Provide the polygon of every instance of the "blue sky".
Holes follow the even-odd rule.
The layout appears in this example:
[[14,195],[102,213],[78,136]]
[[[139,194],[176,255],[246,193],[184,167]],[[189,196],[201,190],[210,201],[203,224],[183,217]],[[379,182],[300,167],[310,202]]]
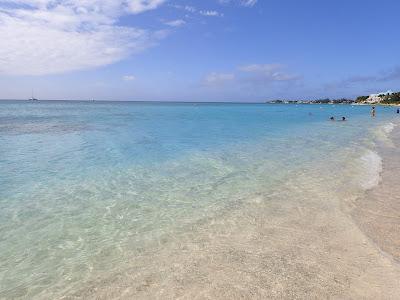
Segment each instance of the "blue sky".
[[400,28],[399,21],[400,1],[340,0],[333,1],[311,0],[208,0],[200,1],[162,0],[0,0],[0,99],[28,98],[33,87],[37,97],[43,99],[72,99],[180,101],[263,101],[271,99],[292,98],[349,97],[389,90],[400,90]]

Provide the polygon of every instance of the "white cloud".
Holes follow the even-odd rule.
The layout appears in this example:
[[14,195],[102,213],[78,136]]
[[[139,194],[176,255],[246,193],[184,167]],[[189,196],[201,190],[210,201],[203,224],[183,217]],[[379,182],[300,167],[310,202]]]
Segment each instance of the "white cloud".
[[240,1],[242,6],[251,7],[255,5],[258,1],[259,0],[242,0]]
[[217,85],[224,84],[228,82],[232,81],[235,79],[235,75],[232,73],[220,73],[212,72],[205,77],[204,82],[209,85]]
[[244,86],[250,86],[254,87],[272,85],[270,84],[295,83],[302,77],[287,72],[285,66],[280,64],[251,64],[237,68],[236,72],[222,73],[212,72],[205,77],[203,81],[205,85],[221,87],[229,83],[234,83],[233,87]]
[[267,82],[278,81],[289,81],[299,79],[299,76],[287,73],[284,66],[280,64],[250,64],[252,65],[243,66],[238,69],[243,72],[253,74],[252,79],[255,81],[263,81]]
[[123,80],[126,81],[132,81],[136,80],[136,77],[132,75],[125,75],[124,77],[123,75]]
[[3,42],[0,48],[0,74],[23,75],[40,75],[60,73],[102,66],[116,62],[156,44],[158,40],[164,36],[166,32],[153,32],[141,29],[116,25],[120,16],[127,14],[136,14],[159,7],[165,0],[132,0],[128,1],[118,0],[65,0],[61,1],[49,0],[0,0],[0,38]]
[[219,3],[224,4],[238,3],[240,5],[246,7],[253,7],[256,3],[257,5],[258,0],[218,0]]
[[154,9],[156,8],[165,2],[165,0],[133,0],[129,1],[128,2],[128,6],[131,12],[136,13],[141,13],[145,11]]
[[273,72],[282,68],[282,65],[278,64],[251,64],[245,66],[239,67],[239,71],[240,70],[244,72],[256,72],[269,73]]
[[181,19],[176,19],[178,20],[167,21],[163,23],[165,24],[172,27],[179,27],[185,25],[186,23],[185,21]]
[[190,13],[195,13],[197,12],[197,8],[192,6],[187,5],[183,6],[185,5],[178,5],[174,4],[176,5],[171,5],[169,6],[173,7],[177,9],[184,10]]
[[218,12],[214,10],[203,10],[199,12],[201,13],[200,14],[204,16],[222,17],[223,15],[223,14]]
[[223,16],[223,13],[221,13],[215,10],[200,10],[195,7],[186,5],[187,6],[179,5],[171,5],[171,7],[173,7],[177,9],[183,10],[189,13],[194,14],[199,14],[204,16],[221,17]]
[[197,11],[197,9],[195,7],[186,5],[184,8],[186,11],[191,12],[193,13]]

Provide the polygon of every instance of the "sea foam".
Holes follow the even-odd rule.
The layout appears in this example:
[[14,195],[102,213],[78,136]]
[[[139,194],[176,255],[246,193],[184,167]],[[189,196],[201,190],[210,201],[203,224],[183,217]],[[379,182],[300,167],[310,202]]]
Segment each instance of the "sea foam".
[[375,187],[380,183],[381,177],[381,173],[383,169],[383,165],[381,156],[377,153],[371,150],[367,150],[367,152],[360,158],[362,170],[362,175],[360,178],[360,184],[363,189],[367,190],[371,189]]
[[395,124],[390,122],[390,123],[387,124],[383,126],[383,130],[386,134],[390,134],[394,129],[396,125]]
[[388,147],[394,147],[393,141],[391,140],[390,135],[396,126],[396,124],[389,122],[377,128],[374,135],[378,142],[379,142],[385,146]]

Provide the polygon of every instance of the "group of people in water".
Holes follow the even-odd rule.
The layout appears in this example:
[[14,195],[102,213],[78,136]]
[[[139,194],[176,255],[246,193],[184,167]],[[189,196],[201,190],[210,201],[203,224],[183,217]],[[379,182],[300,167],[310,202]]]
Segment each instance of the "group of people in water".
[[[335,117],[333,116],[331,117],[330,118],[331,121],[335,121]],[[346,117],[342,117],[340,121],[346,121]]]
[[[376,109],[374,105],[371,109],[371,116],[374,117],[376,116]],[[397,115],[398,114],[400,114],[400,110],[398,107],[396,110]]]
[[[342,117],[342,119],[341,120],[337,120],[340,121],[345,122],[346,121],[346,117]],[[330,117],[329,120],[334,121],[336,121],[335,117]]]
[[[372,117],[376,117],[376,109],[374,105],[371,109],[371,115]],[[399,114],[400,114],[400,109],[398,108],[397,107],[396,113]],[[335,121],[335,117],[333,116],[331,117],[330,118],[331,121]],[[346,121],[346,117],[342,117],[340,121]]]

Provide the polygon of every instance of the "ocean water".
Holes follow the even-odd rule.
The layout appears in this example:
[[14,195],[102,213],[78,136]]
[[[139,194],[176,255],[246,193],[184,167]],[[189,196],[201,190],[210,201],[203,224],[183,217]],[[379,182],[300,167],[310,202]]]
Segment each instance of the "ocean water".
[[[326,194],[328,190],[339,199],[351,199],[378,185],[383,166],[377,147],[377,143],[390,145],[389,133],[399,122],[393,108],[379,107],[377,117],[371,119],[368,106],[332,105],[202,104],[43,101],[35,103],[18,101],[2,101],[0,105],[0,299],[52,299],[84,294],[100,285],[113,286],[115,279],[128,274],[133,279],[143,273],[143,268],[155,268],[154,264],[168,264],[169,257],[180,254],[168,252],[172,245],[197,244],[190,232],[208,236],[207,225],[230,219],[220,226],[228,228],[240,223],[241,211],[268,205],[262,218],[273,220],[279,215],[288,219],[292,216],[270,208],[280,203],[295,203],[300,211],[311,207],[308,191],[313,191],[313,199],[328,209],[332,205]],[[329,122],[329,116],[348,117],[346,122]],[[139,260],[150,261],[140,268],[137,264]]]

